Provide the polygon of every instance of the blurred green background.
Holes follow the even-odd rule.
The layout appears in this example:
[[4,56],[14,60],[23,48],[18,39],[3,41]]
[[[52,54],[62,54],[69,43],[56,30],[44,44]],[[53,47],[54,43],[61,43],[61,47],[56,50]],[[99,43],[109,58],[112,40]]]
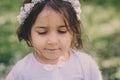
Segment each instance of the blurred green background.
[[[83,34],[84,50],[90,54],[95,58],[99,65],[102,72],[103,78],[105,80],[120,80],[120,1],[118,0],[81,0],[82,12],[81,16],[83,25],[82,30]],[[18,39],[17,41],[16,30],[19,25],[17,21],[16,22],[16,17],[18,14],[23,0],[1,0],[0,3],[0,80],[4,80],[6,76],[16,62],[23,57],[28,53],[31,52],[31,48],[28,47],[25,43],[26,42],[19,43]]]

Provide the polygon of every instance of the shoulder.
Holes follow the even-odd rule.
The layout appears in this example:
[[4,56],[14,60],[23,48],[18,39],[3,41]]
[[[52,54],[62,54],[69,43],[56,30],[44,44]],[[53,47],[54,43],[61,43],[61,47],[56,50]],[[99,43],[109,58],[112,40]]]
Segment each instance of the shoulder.
[[75,55],[77,56],[81,59],[88,60],[86,61],[90,60],[88,59],[93,60],[93,57],[90,55],[82,51],[72,49],[71,51],[73,54],[77,54]]
[[22,59],[18,61],[9,73],[6,78],[6,80],[23,80],[19,77],[21,76],[23,71],[25,70],[27,64],[28,65],[30,63],[30,59],[32,59],[32,53],[29,54]]
[[96,62],[92,56],[84,52],[73,50],[72,51],[73,53],[77,55],[80,61],[81,65],[83,69],[83,70],[86,80],[102,80],[102,77],[101,72]]
[[82,65],[82,66],[87,68],[87,69],[91,67],[92,66],[93,67],[95,67],[93,66],[98,67],[97,63],[96,62],[92,56],[84,52],[77,50],[72,50],[74,49],[71,50],[73,54],[74,54],[79,58],[80,62]]
[[33,58],[33,55],[34,54],[30,53],[22,59],[17,62],[14,67],[18,67],[17,68],[23,67],[27,64],[31,63],[31,62]]
[[92,56],[84,52],[75,50],[72,50],[72,54],[73,53],[77,56],[78,56],[79,59],[82,64],[88,67],[94,66],[98,67],[96,62]]

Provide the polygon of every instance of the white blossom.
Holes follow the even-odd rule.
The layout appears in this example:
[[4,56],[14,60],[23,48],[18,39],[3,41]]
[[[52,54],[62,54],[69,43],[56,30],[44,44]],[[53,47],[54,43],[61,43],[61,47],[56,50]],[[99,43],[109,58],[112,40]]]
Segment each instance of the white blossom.
[[[18,22],[21,24],[23,24],[25,20],[28,16],[30,13],[32,9],[35,5],[36,4],[39,2],[45,1],[43,0],[32,0],[32,2],[30,3],[23,4],[25,5],[22,7],[21,6],[20,13],[17,17]],[[67,1],[71,3],[76,12],[78,18],[80,21],[80,16],[81,10],[79,0],[64,0],[62,1]]]

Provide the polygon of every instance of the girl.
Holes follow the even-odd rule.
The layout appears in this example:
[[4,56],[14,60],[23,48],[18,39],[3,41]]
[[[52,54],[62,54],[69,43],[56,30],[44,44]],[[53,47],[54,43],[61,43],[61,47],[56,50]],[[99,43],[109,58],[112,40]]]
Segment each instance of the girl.
[[77,50],[81,48],[82,46],[81,34],[80,27],[80,5],[79,0],[25,0],[21,9],[19,16],[17,17],[20,24],[20,26],[17,31],[18,38],[21,42],[21,40],[25,40],[28,45],[33,47],[34,51],[30,53],[16,64],[12,70],[7,77],[6,80],[102,80],[100,71],[94,60],[88,55]]

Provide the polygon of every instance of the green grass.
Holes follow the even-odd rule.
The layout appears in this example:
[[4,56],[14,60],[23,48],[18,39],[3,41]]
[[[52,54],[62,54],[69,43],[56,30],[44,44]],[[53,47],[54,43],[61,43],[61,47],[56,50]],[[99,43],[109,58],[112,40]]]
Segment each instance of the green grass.
[[[84,27],[82,27],[83,36],[83,40],[85,48],[84,48],[86,52],[88,52],[92,55],[94,55],[99,64],[100,68],[102,71],[103,76],[104,80],[120,80],[119,73],[120,75],[120,48],[119,50],[120,46],[120,23],[119,24],[120,18],[120,10],[118,9],[119,5],[118,4],[120,1],[117,2],[117,0],[93,0],[89,1],[87,0],[83,0],[81,1],[82,5],[82,14],[81,16]],[[4,80],[4,79],[6,75],[14,64],[20,59],[32,50],[31,49],[30,47],[29,49],[25,43],[26,42],[19,43],[18,38],[17,40],[16,29],[17,29],[19,25],[17,21],[16,22],[16,17],[19,11],[20,5],[22,4],[22,0],[1,0],[0,5],[0,80]],[[116,6],[115,4],[116,2]]]

